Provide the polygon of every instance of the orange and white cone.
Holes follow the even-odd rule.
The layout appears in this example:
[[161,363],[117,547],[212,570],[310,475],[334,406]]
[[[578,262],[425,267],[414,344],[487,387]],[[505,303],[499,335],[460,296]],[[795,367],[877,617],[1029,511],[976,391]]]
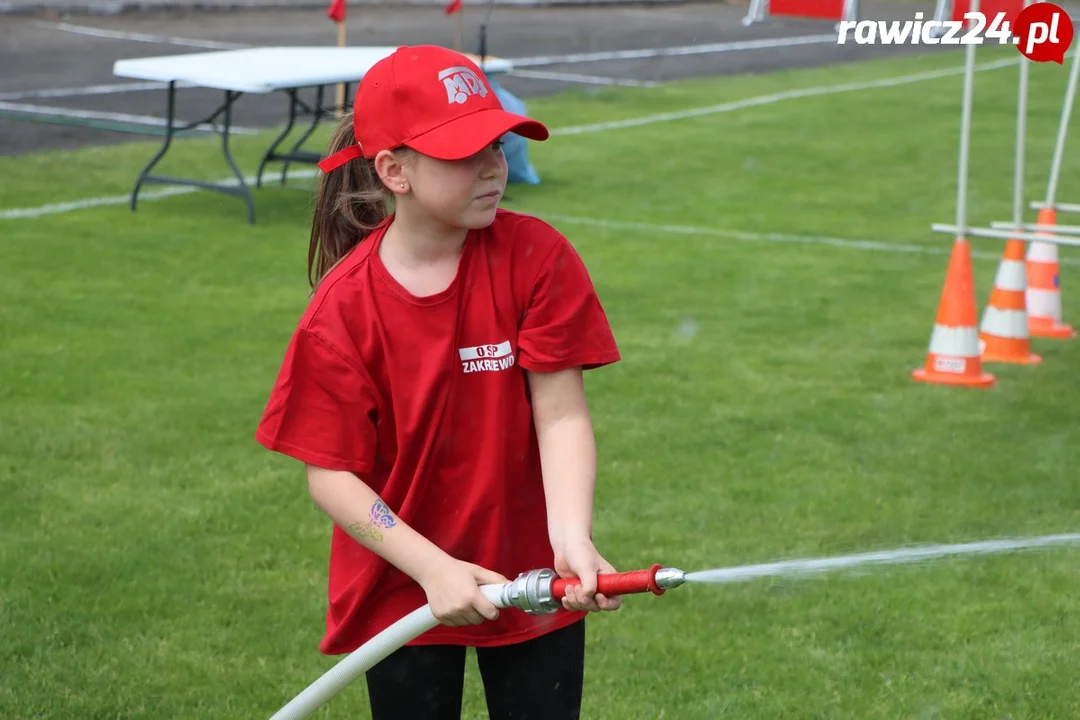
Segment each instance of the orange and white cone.
[[980,350],[983,362],[995,362],[1034,365],[1042,361],[1041,356],[1031,352],[1026,299],[1025,242],[1011,238],[1006,244],[1004,253],[998,268],[989,302],[984,312],[979,337]]
[[[1060,271],[1057,245],[1051,242],[1031,241],[1026,258],[1027,280],[1026,302],[1027,306],[1029,331],[1031,336],[1044,338],[1069,339],[1076,336],[1076,331],[1070,325],[1063,323],[1060,287]],[[1056,211],[1052,208],[1045,208],[1040,210],[1037,221],[1041,225],[1056,225]],[[1036,234],[1046,234],[1045,231],[1036,231]]]
[[997,379],[991,374],[983,372],[978,340],[977,317],[970,244],[966,239],[956,238],[948,267],[925,366],[914,370],[912,374],[913,379],[920,382],[984,388],[992,387]]

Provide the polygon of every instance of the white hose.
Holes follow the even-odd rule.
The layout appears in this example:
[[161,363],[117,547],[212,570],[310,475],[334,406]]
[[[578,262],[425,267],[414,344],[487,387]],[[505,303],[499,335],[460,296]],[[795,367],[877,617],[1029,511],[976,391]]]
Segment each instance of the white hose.
[[[271,720],[303,720],[343,690],[346,686],[393,652],[415,638],[439,624],[429,607],[425,604],[386,628],[333,667],[272,716]],[[506,608],[503,591],[506,586],[502,584],[480,586],[481,591],[498,609]]]

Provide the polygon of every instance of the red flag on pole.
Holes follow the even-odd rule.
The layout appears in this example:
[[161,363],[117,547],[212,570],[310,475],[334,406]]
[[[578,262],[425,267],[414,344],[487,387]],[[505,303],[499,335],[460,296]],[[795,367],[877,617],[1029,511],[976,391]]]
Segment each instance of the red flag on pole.
[[346,0],[331,0],[327,13],[328,17],[335,23],[341,23],[345,20],[346,14]]
[[463,6],[462,0],[451,0],[444,10],[445,14],[449,15],[453,14],[462,10]]

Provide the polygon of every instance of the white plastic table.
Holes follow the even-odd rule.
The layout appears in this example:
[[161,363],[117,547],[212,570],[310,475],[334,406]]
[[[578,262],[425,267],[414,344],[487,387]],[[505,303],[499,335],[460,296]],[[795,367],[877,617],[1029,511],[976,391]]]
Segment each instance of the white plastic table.
[[[244,94],[266,94],[282,91],[290,98],[286,127],[273,141],[261,160],[256,177],[256,185],[261,186],[262,173],[270,161],[284,161],[281,182],[285,182],[289,162],[317,163],[322,154],[300,149],[325,117],[333,114],[334,108],[324,106],[323,97],[327,86],[345,85],[346,106],[351,95],[349,85],[358,82],[375,63],[394,52],[398,46],[358,46],[354,47],[269,47],[119,60],[113,66],[115,76],[167,83],[165,139],[162,146],[139,175],[132,193],[130,209],[135,210],[139,191],[144,184],[188,185],[221,192],[244,199],[247,205],[249,223],[255,223],[255,208],[251,193],[231,154],[229,143],[233,104]],[[222,184],[152,174],[152,170],[167,152],[175,134],[203,124],[213,124],[220,116],[222,126],[213,125],[221,136],[224,156],[236,178],[236,184]],[[178,84],[224,90],[224,102],[206,118],[180,126],[175,123],[176,89]],[[503,58],[469,56],[489,75],[509,72],[513,65]],[[287,152],[279,152],[279,148],[294,127],[299,115],[311,115],[311,123]],[[314,108],[299,100],[298,90],[308,87],[317,88]]]

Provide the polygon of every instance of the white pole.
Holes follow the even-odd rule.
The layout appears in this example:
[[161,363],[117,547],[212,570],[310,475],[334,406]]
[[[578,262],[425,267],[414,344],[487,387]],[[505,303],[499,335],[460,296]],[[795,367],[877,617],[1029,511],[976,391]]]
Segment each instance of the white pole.
[[1007,240],[1014,239],[1029,242],[1036,242],[1061,246],[1080,247],[1080,238],[1047,233],[1042,231],[1034,233],[1017,231],[1010,223],[1009,230],[966,226],[962,236],[957,226],[948,224],[934,223],[930,226],[933,232],[951,233],[959,237],[972,237],[991,238]]
[[[1013,224],[1020,230],[1023,222],[1023,180],[1025,160],[1027,102],[1028,92],[1028,84],[1030,63],[1022,61],[1019,65],[1020,72],[1018,94],[1014,184]],[[1025,8],[1030,4],[1030,0],[1026,0],[1023,4]]]
[[[976,43],[969,43],[966,47],[966,62],[963,89],[960,147],[958,162],[957,202],[956,215],[957,239],[963,239],[966,231],[967,217],[967,190],[973,85]],[[970,13],[979,12],[979,0],[971,0],[970,7]]]
[[[1080,213],[1080,204],[1074,203],[1059,203],[1053,208],[1060,212],[1075,213]],[[1036,201],[1031,204],[1031,207],[1035,209],[1041,209],[1048,206],[1044,203],[1040,201]]]
[[1078,77],[1080,73],[1080,52],[1075,53],[1068,80],[1065,99],[1062,109],[1055,146],[1044,207],[1053,208],[1060,173],[1068,127],[1075,97]]
[[1031,223],[1021,223],[1018,225],[1013,222],[1001,222],[995,221],[991,223],[991,228],[1016,228],[1022,230],[1038,231],[1058,234],[1073,235],[1080,234],[1080,225],[1047,224]]

